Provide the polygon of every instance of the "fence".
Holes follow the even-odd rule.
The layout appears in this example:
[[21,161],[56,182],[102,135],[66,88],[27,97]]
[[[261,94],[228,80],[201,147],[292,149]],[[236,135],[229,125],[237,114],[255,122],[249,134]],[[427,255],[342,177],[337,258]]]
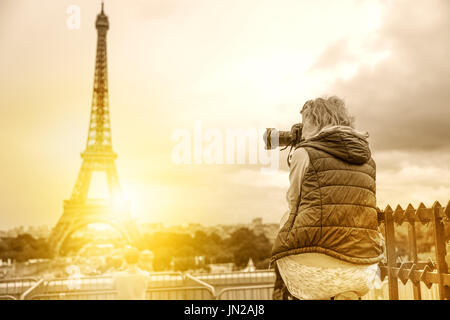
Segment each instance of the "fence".
[[21,294],[31,287],[35,285],[38,281],[38,279],[32,278],[22,278],[18,279],[4,279],[0,280],[0,300],[12,300],[19,299]]
[[[271,291],[267,291],[267,286],[262,288],[257,286],[251,287],[242,287],[247,292],[243,295],[238,292],[240,287],[238,286],[222,290],[216,295],[216,287],[190,274],[173,273],[160,275],[151,274],[149,284],[146,294],[146,299],[153,300],[214,300],[222,297],[226,298],[230,294],[239,295],[243,299],[255,299],[254,294],[262,298],[270,299],[271,295]],[[115,299],[117,294],[113,286],[113,282],[112,278],[102,277],[88,277],[90,278],[70,279],[54,279],[47,281],[41,280],[21,295],[21,299],[44,300],[96,300]],[[242,280],[243,274],[238,273],[238,275],[228,274],[224,276],[230,276],[234,279],[238,278]],[[212,280],[223,279],[223,274],[218,275],[207,275],[213,276]],[[255,280],[261,276],[248,274],[247,278]],[[258,290],[265,289],[265,294],[260,294]],[[274,273],[270,271],[263,271],[263,274]],[[73,287],[73,281],[77,281],[77,285]],[[270,289],[274,285],[269,285]]]
[[[388,277],[388,291],[390,300],[399,300],[399,281],[405,285],[410,281],[412,285],[413,296],[414,300],[422,300],[423,285],[429,289],[433,289],[433,285],[437,287],[438,297],[441,300],[445,300],[450,299],[450,276],[448,266],[446,260],[446,241],[445,226],[448,225],[450,218],[450,200],[444,209],[437,200],[431,208],[427,208],[422,202],[416,210],[410,203],[404,211],[399,205],[394,211],[388,204],[384,211],[379,210],[378,214],[379,226],[384,225],[385,234],[387,263],[380,263],[381,279]],[[418,261],[418,255],[416,229],[417,223],[426,224],[432,223],[435,252],[435,262],[431,261],[424,262]],[[410,262],[398,262],[399,255],[396,248],[395,231],[396,226],[402,225],[404,222],[408,223],[408,254]]]
[[[271,299],[275,276],[272,270],[259,270],[254,272],[235,272],[215,274],[184,274],[176,272],[150,273],[149,278],[146,299],[157,300],[203,300],[226,299]],[[36,281],[18,296],[22,299],[43,300],[93,300],[116,299],[116,294],[112,276],[94,276],[92,277],[64,278]]]
[[[146,295],[146,300],[211,300],[215,298],[207,288],[198,286],[199,287],[160,288],[147,290]],[[39,293],[28,297],[25,299],[38,300],[110,300],[118,298],[115,290],[93,290],[91,291],[83,291],[44,293]]]
[[[97,290],[104,291],[113,290],[114,288],[113,278],[109,275],[101,275],[103,276],[98,276],[62,278],[51,279],[46,281],[43,285],[45,293],[66,292],[77,290],[82,291],[90,291]],[[148,288],[173,287],[179,287],[185,285],[185,279],[181,273],[177,272],[154,272],[149,274]]]
[[226,288],[222,289],[217,295],[217,300],[271,300],[274,286],[273,284],[267,284],[265,285],[241,286]]
[[[78,277],[44,280],[37,283],[22,294],[22,299],[46,300],[50,299],[65,300],[76,300],[83,299],[92,300],[114,299],[116,295],[113,278],[111,276],[105,275],[106,276],[82,277]],[[149,274],[148,287],[146,298],[155,300],[162,299],[210,299],[213,294],[209,294],[210,289],[198,284],[195,286],[189,286],[187,276],[180,273],[171,272],[165,273],[153,273]]]
[[201,274],[194,274],[195,277],[202,280],[207,282],[212,285],[216,286],[245,285],[250,285],[268,283],[274,283],[275,279],[275,273],[271,270],[259,270],[252,272],[235,272],[223,273]]
[[[389,300],[389,284],[386,276],[382,284],[381,288],[377,289],[373,289],[369,291],[366,295],[362,297],[362,300]],[[399,300],[414,300],[413,285],[411,281],[403,284],[400,280],[398,284]],[[433,286],[429,288],[423,283],[421,283],[421,300],[439,300],[439,295],[437,285],[433,285]]]

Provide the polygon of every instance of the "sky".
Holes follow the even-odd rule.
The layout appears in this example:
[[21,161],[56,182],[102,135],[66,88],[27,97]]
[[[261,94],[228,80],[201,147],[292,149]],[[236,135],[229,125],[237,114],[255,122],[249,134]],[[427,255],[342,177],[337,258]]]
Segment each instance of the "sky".
[[[194,132],[196,123],[220,133],[238,129],[249,130],[273,127],[286,130],[301,120],[299,111],[306,100],[322,96],[336,95],[344,99],[358,129],[368,131],[373,157],[377,164],[377,199],[379,207],[424,203],[430,206],[436,199],[445,206],[450,198],[450,65],[450,2],[443,0],[420,1],[352,0],[333,1],[267,0],[191,0],[128,1],[106,0],[104,9],[110,20],[108,35],[108,68],[113,147],[118,154],[117,166],[122,187],[130,203],[132,215],[142,221],[161,222],[168,225],[189,223],[216,224],[244,223],[261,216],[265,222],[278,222],[286,209],[285,194],[289,183],[285,151],[279,154],[280,169],[270,174],[261,172],[262,164],[239,164],[173,163],[174,132]],[[63,200],[70,197],[81,163],[80,153],[85,149],[92,93],[96,41],[95,18],[100,9],[100,1],[84,0],[1,0],[0,5],[0,177],[0,230],[20,225],[55,225],[62,212]],[[80,9],[80,28],[69,28],[67,23],[72,14],[67,11],[73,4]]]

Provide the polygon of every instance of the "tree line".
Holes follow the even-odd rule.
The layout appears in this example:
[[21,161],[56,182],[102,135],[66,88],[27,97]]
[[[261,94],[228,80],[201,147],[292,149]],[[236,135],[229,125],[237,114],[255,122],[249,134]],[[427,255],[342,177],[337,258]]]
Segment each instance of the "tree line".
[[[244,268],[251,257],[257,268],[264,268],[268,266],[272,245],[269,239],[263,234],[256,234],[249,228],[240,228],[231,233],[229,237],[222,238],[215,233],[207,234],[202,231],[198,231],[193,235],[183,233],[167,232],[158,232],[150,234],[144,234],[136,244],[137,249],[150,251],[154,254],[153,267],[155,271],[173,270],[182,271],[191,269],[206,268],[209,263],[234,263],[237,268]],[[23,234],[16,237],[0,238],[0,259],[5,260],[10,259],[19,262],[24,262],[30,259],[47,259],[52,258],[51,251],[45,238],[36,239],[28,234]],[[65,253],[76,252],[89,242],[89,239],[79,238],[74,238],[67,242],[64,249]],[[117,244],[116,240],[112,241]]]
[[[268,267],[272,244],[268,238],[263,234],[256,234],[251,230],[247,228],[240,228],[235,231],[228,237],[224,239],[219,236],[215,233],[207,234],[202,231],[198,231],[192,236],[188,234],[165,232],[159,232],[152,234],[146,234],[138,244],[139,249],[146,249],[152,251],[154,255],[153,265],[154,271],[160,271],[172,269],[178,271],[183,271],[198,268],[203,265],[206,266],[211,263],[234,263],[237,268],[242,268],[246,266],[250,258],[253,260],[257,268],[266,268]],[[203,257],[204,259],[200,261],[194,257]]]

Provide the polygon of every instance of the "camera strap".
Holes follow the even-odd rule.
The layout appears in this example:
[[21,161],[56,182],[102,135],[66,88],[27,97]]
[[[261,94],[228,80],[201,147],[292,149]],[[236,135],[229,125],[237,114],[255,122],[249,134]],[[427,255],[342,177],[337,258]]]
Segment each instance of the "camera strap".
[[[289,168],[291,163],[290,159],[292,151],[293,147],[294,149],[294,144],[291,144],[287,159],[287,163]],[[286,146],[283,150],[287,148],[287,146]]]

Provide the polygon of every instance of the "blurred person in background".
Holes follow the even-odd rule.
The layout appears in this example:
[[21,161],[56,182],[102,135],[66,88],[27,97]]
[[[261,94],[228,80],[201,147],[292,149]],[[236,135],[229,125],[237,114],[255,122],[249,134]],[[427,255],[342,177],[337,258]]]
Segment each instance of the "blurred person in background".
[[125,270],[114,274],[113,279],[115,288],[117,291],[117,299],[122,300],[145,300],[147,286],[148,280],[148,273],[140,269],[138,265],[140,258],[140,252],[135,248],[128,248],[125,253],[124,257],[125,261]]
[[273,299],[321,300],[323,299],[350,300],[358,299],[373,287],[379,273],[377,264],[384,258],[384,240],[378,229],[376,201],[376,167],[369,148],[367,133],[356,130],[343,100],[337,97],[311,99],[305,103],[301,112],[303,124],[302,139],[290,156],[290,186],[287,192],[288,210],[281,220],[279,232],[273,246],[271,263],[276,263],[275,268],[277,276]]

